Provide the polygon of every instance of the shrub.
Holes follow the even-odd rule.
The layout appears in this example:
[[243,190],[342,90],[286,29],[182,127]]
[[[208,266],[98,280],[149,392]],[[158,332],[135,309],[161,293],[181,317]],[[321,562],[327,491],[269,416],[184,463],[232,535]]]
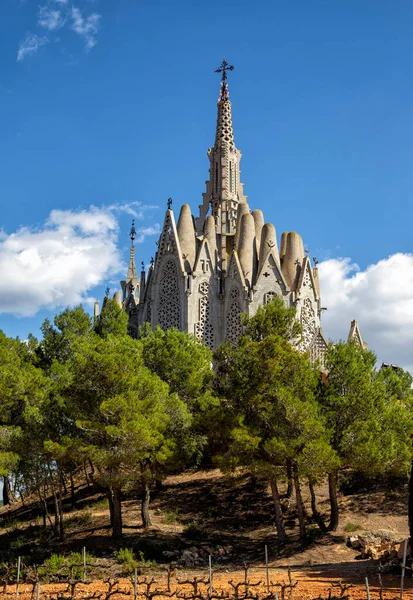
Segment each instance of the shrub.
[[135,561],[133,550],[128,548],[121,548],[116,554],[116,558],[118,563],[122,565],[122,573],[126,575],[133,573],[135,569],[139,566],[136,560]]
[[93,516],[90,509],[84,509],[73,514],[66,518],[65,523],[67,527],[72,527],[85,526],[90,525],[93,520]]
[[39,568],[38,572],[40,576],[44,576],[57,575],[60,570],[65,566],[66,562],[64,556],[57,554],[52,554],[49,558],[44,561],[43,565]]
[[165,511],[162,515],[162,520],[164,523],[171,524],[175,524],[179,522],[179,515],[178,511],[174,510],[168,510],[170,511]]
[[344,531],[348,533],[354,532],[359,530],[362,529],[361,525],[354,523],[349,522],[349,523],[346,524],[344,528]]
[[191,538],[195,538],[201,535],[201,531],[200,524],[198,520],[193,520],[195,521],[191,521],[185,525],[183,531],[187,536]]

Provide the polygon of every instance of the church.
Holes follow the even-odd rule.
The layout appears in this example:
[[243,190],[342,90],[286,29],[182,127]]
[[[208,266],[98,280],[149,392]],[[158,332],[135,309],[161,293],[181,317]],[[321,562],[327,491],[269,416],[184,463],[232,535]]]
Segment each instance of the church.
[[[222,74],[218,104],[214,146],[208,149],[209,176],[197,216],[193,216],[188,203],[181,206],[177,220],[169,198],[156,253],[147,272],[143,267],[139,277],[136,269],[134,240],[136,231],[132,224],[130,258],[126,279],[120,282],[122,291],[115,294],[114,299],[128,312],[130,334],[136,338],[139,327],[146,322],[165,330],[172,327],[192,333],[210,348],[215,349],[225,340],[235,343],[241,334],[241,312],[250,316],[275,296],[282,297],[286,305],[294,307],[302,328],[302,338],[298,345],[301,352],[309,352],[312,361],[323,358],[327,343],[320,326],[320,318],[322,311],[317,261],[312,264],[300,235],[295,232],[283,232],[278,245],[275,226],[266,221],[260,209],[250,209],[241,179],[241,151],[236,147],[232,119],[232,111],[226,73],[234,69],[224,60],[217,72]],[[363,345],[357,323],[353,321],[349,337]]]

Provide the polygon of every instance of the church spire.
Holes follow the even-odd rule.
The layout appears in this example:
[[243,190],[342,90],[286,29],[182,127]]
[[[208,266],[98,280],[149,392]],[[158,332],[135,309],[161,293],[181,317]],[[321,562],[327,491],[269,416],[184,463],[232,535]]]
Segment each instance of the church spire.
[[133,218],[131,229],[129,235],[131,240],[130,257],[127,275],[126,283],[130,283],[130,281],[137,282],[137,274],[135,260],[135,254],[134,241],[136,236],[135,221]]
[[[217,117],[214,147],[208,149],[208,157],[210,162],[209,179],[206,183],[207,187],[203,197],[203,203],[200,207],[200,215],[196,221],[197,233],[202,234],[206,217],[210,207],[216,224],[216,233],[222,235],[222,249],[226,248],[225,239],[227,235],[234,235],[237,225],[237,205],[240,200],[245,202],[246,198],[243,193],[243,185],[240,180],[240,171],[239,167],[242,154],[235,145],[232,121],[231,103],[229,99],[228,80],[228,72],[234,70],[234,66],[223,60],[222,64],[215,72],[222,74],[217,110]],[[223,267],[226,258],[222,255]]]
[[231,104],[229,100],[229,95],[227,77],[227,71],[234,70],[234,66],[228,64],[224,59],[220,67],[214,72],[222,73],[220,96],[218,100],[218,112],[215,142],[215,147],[222,145],[225,143],[229,144],[231,149],[235,149],[235,145],[233,131],[232,123]]
[[133,218],[131,229],[129,235],[130,239],[131,239],[130,256],[127,274],[126,279],[120,282],[123,296],[122,301],[124,303],[129,300],[132,295],[137,302],[139,299],[139,284],[136,267],[135,260],[135,250],[134,243],[136,236],[135,222]]

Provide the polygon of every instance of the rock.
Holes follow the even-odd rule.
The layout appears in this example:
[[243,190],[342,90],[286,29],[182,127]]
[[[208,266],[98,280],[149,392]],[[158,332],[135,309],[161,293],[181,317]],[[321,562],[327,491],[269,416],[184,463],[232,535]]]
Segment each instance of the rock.
[[[400,547],[403,546],[404,535],[387,530],[378,530],[374,532],[367,532],[354,536],[350,536],[347,540],[348,545],[355,549],[359,549],[363,558],[384,559],[389,560],[400,554]],[[402,548],[401,553],[404,553]]]
[[195,558],[191,551],[189,550],[183,550],[180,562],[182,562],[188,567],[193,567],[195,562]]
[[180,554],[179,553],[178,551],[163,551],[162,554],[167,558],[171,558],[176,557]]
[[351,547],[355,549],[359,549],[361,547],[361,543],[358,537],[359,536],[349,536],[347,539],[347,544]]

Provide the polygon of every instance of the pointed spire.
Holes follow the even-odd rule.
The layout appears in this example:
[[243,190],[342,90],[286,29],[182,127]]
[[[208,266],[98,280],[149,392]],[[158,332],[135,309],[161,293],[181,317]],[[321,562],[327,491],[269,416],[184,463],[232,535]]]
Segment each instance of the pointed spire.
[[129,235],[131,240],[130,257],[127,275],[126,282],[133,281],[137,281],[137,274],[135,260],[135,254],[134,241],[136,236],[135,221],[133,218],[131,229]]
[[228,144],[231,150],[235,148],[234,136],[233,133],[231,109],[231,104],[229,100],[229,96],[227,78],[227,71],[229,70],[233,71],[234,67],[229,65],[224,59],[220,67],[214,72],[222,73],[220,96],[218,100],[218,113],[216,131],[215,148],[224,144]]
[[216,72],[222,73],[221,87],[219,96],[214,147],[208,148],[208,156],[210,164],[209,173],[209,179],[206,183],[206,190],[203,195],[203,201],[200,207],[200,214],[196,221],[196,228],[198,235],[202,235],[206,218],[211,206],[213,216],[216,221],[216,233],[222,236],[222,247],[220,251],[221,267],[225,270],[225,257],[226,247],[225,236],[234,235],[237,221],[237,203],[246,200],[243,183],[240,178],[240,163],[242,156],[240,150],[235,147],[231,109],[231,103],[229,99],[227,76],[228,71],[235,69],[224,60]]
[[361,347],[366,347],[367,345],[363,340],[360,331],[358,323],[355,319],[351,323],[350,330],[348,335],[347,342],[351,342],[355,343]]

